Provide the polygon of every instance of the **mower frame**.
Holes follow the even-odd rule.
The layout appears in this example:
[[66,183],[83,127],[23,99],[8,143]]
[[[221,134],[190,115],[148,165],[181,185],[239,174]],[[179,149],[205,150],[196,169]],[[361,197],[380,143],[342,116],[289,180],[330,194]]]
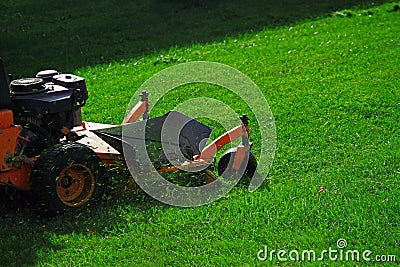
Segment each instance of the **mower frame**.
[[[10,151],[15,151],[19,141],[25,138],[20,135],[22,126],[18,125],[14,125],[12,110],[0,110],[0,143],[2,144],[0,148],[0,184],[14,187],[20,190],[30,191],[30,177],[33,165],[37,161],[37,157],[27,158],[23,155],[13,155]],[[213,163],[214,158],[217,152],[230,143],[242,137],[242,142],[237,148],[232,166],[233,170],[239,170],[245,158],[251,147],[249,140],[249,125],[247,116],[245,114],[240,117],[242,123],[218,137],[208,145],[198,154],[194,156],[191,160],[176,166],[163,166],[156,171],[159,173],[164,173],[196,167],[207,166]],[[83,122],[81,126],[73,128],[72,131],[83,137],[76,142],[87,146],[95,152],[107,168],[126,166],[124,156],[95,134],[94,135],[93,130],[114,127],[115,125],[87,122]],[[144,90],[140,95],[140,100],[126,115],[121,124],[124,125],[137,122],[141,118],[145,119],[149,118],[148,103],[148,93]]]

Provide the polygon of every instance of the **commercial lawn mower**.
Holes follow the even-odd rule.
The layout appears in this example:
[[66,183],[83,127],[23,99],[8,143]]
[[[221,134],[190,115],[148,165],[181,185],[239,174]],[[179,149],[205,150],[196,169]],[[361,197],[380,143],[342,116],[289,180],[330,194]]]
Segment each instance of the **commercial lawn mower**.
[[[109,125],[82,121],[81,109],[86,103],[88,96],[85,79],[72,74],[62,74],[54,70],[39,71],[34,78],[12,79],[11,75],[7,77],[2,59],[0,57],[0,185],[5,193],[16,190],[27,191],[37,203],[41,211],[52,213],[80,210],[88,206],[99,203],[107,187],[110,170],[126,167],[126,161],[124,155],[124,139],[121,128],[125,125],[132,125],[138,129],[144,129],[146,149],[153,148],[153,152],[149,153],[153,165],[158,173],[163,173],[205,166],[199,170],[207,173],[211,183],[215,177],[211,171],[217,151],[234,140],[242,138],[240,145],[227,151],[219,160],[217,169],[219,175],[244,168],[248,176],[253,177],[257,164],[250,150],[248,118],[244,114],[241,118],[242,123],[211,142],[206,147],[206,142],[212,131],[209,127],[177,111],[171,111],[161,117],[149,118],[147,92],[143,91],[137,104],[126,116],[121,125]],[[166,153],[162,145],[162,128],[165,121],[173,128],[176,121],[184,122],[184,127],[180,129],[178,141],[179,150],[172,165],[170,161],[171,153]],[[131,176],[141,175],[139,171]]]

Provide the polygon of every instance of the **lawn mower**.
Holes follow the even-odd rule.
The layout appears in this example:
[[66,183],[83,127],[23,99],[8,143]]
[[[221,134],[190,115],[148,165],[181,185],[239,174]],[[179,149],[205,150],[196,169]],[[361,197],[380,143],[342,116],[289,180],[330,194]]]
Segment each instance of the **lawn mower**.
[[[122,127],[128,125],[139,131],[144,130],[146,149],[155,148],[149,155],[158,174],[207,166],[198,170],[208,173],[209,177],[216,178],[211,171],[216,153],[223,147],[234,140],[242,138],[241,144],[225,152],[218,162],[218,174],[223,176],[227,171],[234,172],[245,168],[247,176],[253,176],[257,166],[256,161],[250,150],[248,119],[246,115],[241,116],[241,124],[205,145],[212,130],[198,121],[176,111],[171,111],[161,117],[149,118],[148,101],[148,93],[143,91],[137,104],[129,111],[120,125],[101,124],[82,121],[81,110],[89,97],[84,78],[71,74],[63,74],[55,70],[46,70],[38,72],[34,77],[13,80],[11,74],[7,77],[2,59],[0,57],[0,185],[5,193],[17,190],[28,191],[38,205],[41,211],[48,213],[56,213],[80,210],[88,206],[99,203],[107,187],[109,170],[125,166],[124,145],[127,142],[122,133]],[[181,123],[178,141],[179,152],[164,151],[162,144],[162,134],[164,122],[169,124],[170,129],[179,126],[173,123]],[[138,168],[138,173],[131,172],[132,176],[139,175],[143,169]],[[171,154],[176,154],[174,164],[171,164]],[[134,129],[130,137],[137,136]]]

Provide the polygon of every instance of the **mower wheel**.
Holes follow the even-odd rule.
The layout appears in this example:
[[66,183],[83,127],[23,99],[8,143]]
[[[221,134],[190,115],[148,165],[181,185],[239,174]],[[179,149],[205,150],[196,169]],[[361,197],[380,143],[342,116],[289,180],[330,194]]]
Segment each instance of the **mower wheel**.
[[84,145],[76,143],[61,143],[53,146],[47,149],[40,155],[33,168],[31,179],[31,184],[32,192],[38,201],[40,212],[47,214],[54,214],[80,210],[85,207],[98,203],[104,193],[105,185],[105,167],[100,159],[93,150]]
[[[233,171],[233,160],[235,156],[236,152],[236,148],[232,148],[223,154],[219,160],[217,169],[218,171],[218,175],[223,177],[225,178],[230,175]],[[244,183],[248,183],[254,175],[257,167],[257,163],[256,159],[253,154],[249,151],[247,165],[245,170],[243,174],[242,180]],[[232,162],[231,160],[232,157]]]

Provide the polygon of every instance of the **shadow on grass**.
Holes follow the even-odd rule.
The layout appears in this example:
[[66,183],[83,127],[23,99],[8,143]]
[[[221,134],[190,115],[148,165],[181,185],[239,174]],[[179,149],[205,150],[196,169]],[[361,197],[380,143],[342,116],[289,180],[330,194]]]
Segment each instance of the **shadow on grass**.
[[[271,1],[243,0],[224,1],[220,0],[169,0],[125,1],[118,0],[96,1],[55,1],[45,0],[38,4],[34,1],[23,0],[19,1],[3,1],[0,5],[0,54],[6,62],[8,71],[18,76],[29,76],[41,69],[55,68],[68,73],[80,67],[146,55],[168,49],[174,46],[185,46],[194,43],[202,43],[219,40],[227,36],[234,36],[251,31],[258,31],[264,28],[292,24],[301,20],[328,15],[335,11],[358,6],[372,6],[371,0],[339,1],[309,0],[275,0]],[[374,5],[389,1],[375,0]]]
[[21,192],[17,192],[11,197],[2,193],[0,201],[0,245],[2,252],[2,258],[0,266],[33,266],[46,260],[47,255],[55,253],[59,250],[64,250],[75,249],[74,245],[71,247],[62,245],[56,236],[67,235],[73,233],[79,235],[90,236],[93,234],[104,236],[111,234],[106,229],[113,229],[117,226],[126,225],[127,221],[121,216],[122,210],[133,209],[140,215],[137,219],[133,219],[131,223],[139,224],[147,222],[152,215],[151,207],[167,208],[167,206],[154,200],[143,192],[137,189],[135,190],[128,190],[121,196],[112,198],[108,197],[99,206],[88,208],[81,212],[72,214],[65,214],[56,216],[48,217],[41,215],[36,211],[28,194]]
[[125,175],[119,174],[111,184],[101,204],[94,207],[89,207],[80,212],[48,216],[39,213],[34,204],[35,200],[29,193],[7,189],[4,186],[0,187],[0,247],[3,251],[0,266],[32,266],[38,264],[43,264],[49,254],[53,254],[60,250],[66,251],[77,248],[72,244],[68,245],[60,244],[58,237],[71,234],[86,236],[97,235],[105,238],[132,225],[145,224],[158,215],[159,211],[171,207],[154,199],[132,183],[128,183],[129,179]]
[[[116,186],[106,195],[100,206],[90,207],[81,212],[72,214],[66,214],[50,217],[41,215],[36,211],[28,194],[19,191],[10,199],[2,192],[0,204],[0,246],[4,252],[2,259],[3,266],[31,266],[37,264],[43,264],[47,256],[55,253],[59,250],[67,251],[77,249],[73,244],[60,244],[59,237],[71,234],[89,237],[95,235],[104,238],[120,234],[133,225],[147,224],[161,214],[163,210],[171,208],[171,207],[152,198],[136,186],[126,186],[125,178],[119,177],[122,187]],[[241,183],[236,186],[247,191],[247,187]],[[268,188],[267,183],[260,188]]]
[[2,251],[0,266],[34,266],[37,262],[37,253],[41,252],[45,253],[52,250],[55,251],[62,247],[52,243],[49,232],[43,219],[32,211],[30,203],[27,201],[28,195],[21,192],[15,192],[12,197],[4,193],[4,186],[0,187],[1,192],[0,205],[0,247]]

